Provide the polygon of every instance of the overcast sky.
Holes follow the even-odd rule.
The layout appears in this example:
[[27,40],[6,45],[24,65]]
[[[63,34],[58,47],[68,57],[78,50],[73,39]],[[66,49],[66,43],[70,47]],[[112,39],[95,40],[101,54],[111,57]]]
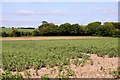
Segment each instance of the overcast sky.
[[56,24],[60,24],[68,22],[71,23],[78,23],[84,25],[89,24],[87,23],[96,21],[105,22],[112,21],[117,22],[118,20],[118,2],[4,2],[6,3],[2,3],[2,9],[0,13],[1,16],[2,14],[2,18],[0,18],[0,22],[2,22],[1,26],[9,27],[13,26],[18,27],[22,26],[26,27],[27,26],[36,27],[41,24],[42,21],[45,20],[49,22],[52,22]]

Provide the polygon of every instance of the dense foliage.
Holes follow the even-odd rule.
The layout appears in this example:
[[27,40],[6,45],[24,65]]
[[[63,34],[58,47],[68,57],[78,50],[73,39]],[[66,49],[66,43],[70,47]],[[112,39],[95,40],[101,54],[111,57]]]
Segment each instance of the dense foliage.
[[102,26],[101,22],[94,22],[87,24],[89,25],[83,26],[85,25],[74,24],[66,23],[59,25],[60,26],[53,24],[55,23],[48,23],[47,21],[43,21],[41,25],[39,26],[37,26],[39,27],[33,30],[35,31],[29,32],[23,32],[13,28],[13,31],[11,33],[7,33],[6,31],[1,32],[1,36],[6,37],[11,36],[9,37],[15,36],[13,37],[28,36],[110,36],[119,37],[120,35],[120,23],[118,22],[105,22]]

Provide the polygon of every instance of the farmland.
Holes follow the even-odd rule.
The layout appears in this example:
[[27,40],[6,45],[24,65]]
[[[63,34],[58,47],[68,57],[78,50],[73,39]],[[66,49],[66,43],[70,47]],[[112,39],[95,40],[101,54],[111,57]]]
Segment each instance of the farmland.
[[[112,58],[116,57],[118,57],[118,38],[102,37],[100,38],[87,38],[75,39],[69,40],[71,39],[63,40],[54,40],[50,39],[46,40],[35,40],[37,41],[29,40],[22,40],[12,41],[6,40],[8,41],[2,41],[2,55],[3,59],[2,62],[2,68],[4,71],[21,72],[25,71],[25,74],[32,74],[28,72],[32,69],[35,70],[37,77],[45,76],[49,76],[49,74],[45,74],[39,75],[41,73],[38,71],[44,68],[53,68],[57,67],[58,69],[58,74],[60,75],[53,76],[56,77],[66,77],[64,78],[71,76],[76,75],[73,70],[72,70],[67,67],[64,67],[72,64],[74,64],[72,65],[84,67],[89,61],[92,66],[93,64],[91,59],[91,55],[98,55],[96,56],[100,57],[101,61],[105,59],[104,58],[107,54],[108,60],[108,61],[111,60],[111,64],[113,62],[113,64],[116,63],[116,65],[113,65],[117,67],[117,58],[115,58],[115,62],[113,58],[113,61],[112,62]],[[64,71],[64,68],[67,72],[66,75],[61,74],[61,73],[59,74],[59,72]],[[113,67],[111,67],[111,70],[113,70]],[[42,73],[46,73],[48,72],[44,72]],[[107,61],[107,59],[104,60]],[[81,76],[76,76],[79,77]],[[96,58],[95,60],[97,60]],[[110,66],[109,64],[108,66]]]
[[[11,33],[12,32],[12,28],[0,28],[0,29],[3,33],[5,31],[7,33]],[[17,29],[18,31],[25,32],[31,32],[35,29],[22,29],[14,28]]]

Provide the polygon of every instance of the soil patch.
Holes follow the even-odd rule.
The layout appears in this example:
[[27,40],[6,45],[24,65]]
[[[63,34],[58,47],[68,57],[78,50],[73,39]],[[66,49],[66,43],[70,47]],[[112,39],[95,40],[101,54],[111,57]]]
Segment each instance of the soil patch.
[[54,36],[52,37],[8,37],[0,38],[0,40],[4,40],[2,41],[7,40],[56,40],[69,39],[85,39],[98,38],[105,38],[103,37],[96,37],[86,36],[88,37],[84,36],[56,36],[58,37]]

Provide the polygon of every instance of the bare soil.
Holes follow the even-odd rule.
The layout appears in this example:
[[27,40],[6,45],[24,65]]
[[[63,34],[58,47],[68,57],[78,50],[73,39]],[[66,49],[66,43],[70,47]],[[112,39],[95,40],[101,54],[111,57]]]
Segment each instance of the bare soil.
[[88,37],[84,36],[66,36],[68,37],[64,36],[56,36],[58,37],[54,36],[49,36],[45,37],[4,37],[0,38],[0,40],[56,40],[69,39],[87,39],[91,38],[89,39],[94,38],[105,38],[103,37],[96,37],[86,36]]
[[[108,58],[107,56],[103,58],[104,57],[99,57],[95,54],[91,54],[90,60],[91,59],[93,63],[91,65],[91,61],[90,61],[82,67],[82,66],[79,65],[77,66],[73,64],[65,66],[67,67],[74,72],[74,76],[68,76],[71,78],[115,78],[109,73],[116,70],[117,70],[118,66],[118,58]],[[42,78],[40,77],[46,74],[49,74],[47,75],[51,78],[56,78],[56,75],[57,77],[59,73],[58,69],[57,65],[56,67],[50,68],[46,67],[42,68],[39,70],[38,71],[38,75],[36,75],[36,73],[34,69],[32,68],[27,70],[30,71],[30,77],[33,78]],[[25,73],[24,71],[20,72],[19,73],[23,75],[24,78],[26,78]],[[65,75],[63,70],[62,74]],[[13,72],[14,75],[16,72]]]

